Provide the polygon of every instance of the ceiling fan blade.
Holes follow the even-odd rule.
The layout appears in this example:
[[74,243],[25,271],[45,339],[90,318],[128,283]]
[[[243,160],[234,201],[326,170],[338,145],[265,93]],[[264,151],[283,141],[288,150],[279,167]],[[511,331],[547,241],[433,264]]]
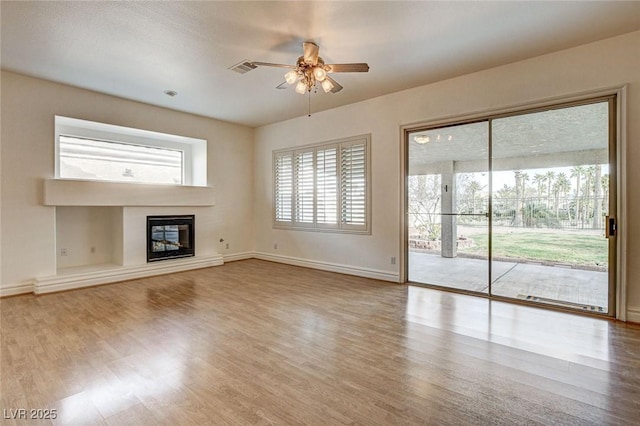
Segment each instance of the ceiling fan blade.
[[332,83],[333,87],[330,91],[332,92],[330,93],[336,93],[342,90],[344,88],[332,78],[327,75],[325,78]]
[[296,67],[292,65],[280,64],[271,63],[265,62],[261,62],[253,61],[252,64],[258,66],[262,66],[275,67],[291,69],[296,69]]
[[312,65],[316,65],[318,62],[319,49],[318,45],[312,42],[303,42],[303,49],[304,53],[303,55],[305,63]]
[[369,65],[366,63],[350,63],[348,64],[328,64],[329,69],[328,72],[369,72]]
[[287,89],[290,85],[285,81],[283,82],[277,86],[276,85],[276,89]]

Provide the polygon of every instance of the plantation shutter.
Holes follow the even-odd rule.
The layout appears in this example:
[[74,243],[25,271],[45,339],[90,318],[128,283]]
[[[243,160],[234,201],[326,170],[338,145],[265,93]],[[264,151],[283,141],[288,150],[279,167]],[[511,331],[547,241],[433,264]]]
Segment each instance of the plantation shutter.
[[274,179],[275,183],[274,188],[275,218],[275,222],[292,223],[293,179],[293,156],[291,152],[276,155],[274,163]]
[[338,222],[338,149],[335,145],[334,147],[324,148],[318,149],[316,153],[316,189],[317,211],[317,225],[323,227],[337,227]]
[[366,229],[367,207],[367,202],[366,198],[367,190],[367,186],[366,175],[367,177],[366,141],[344,144],[341,148],[341,224],[343,228],[360,229]]
[[315,178],[314,173],[314,150],[309,150],[295,153],[295,222],[299,224],[314,224],[314,204],[315,199],[314,182]]
[[370,135],[361,135],[325,143],[275,151],[273,152],[274,188],[273,202],[274,214],[274,227],[286,229],[300,229],[330,232],[344,232],[364,234],[370,234],[370,186],[369,165]]

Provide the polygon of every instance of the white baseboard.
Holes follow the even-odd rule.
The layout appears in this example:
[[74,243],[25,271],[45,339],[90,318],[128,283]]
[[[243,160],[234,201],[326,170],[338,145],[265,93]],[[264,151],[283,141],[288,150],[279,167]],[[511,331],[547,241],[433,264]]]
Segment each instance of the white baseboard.
[[219,266],[223,264],[223,259],[221,255],[216,255],[161,261],[132,266],[127,266],[103,269],[94,271],[75,273],[36,278],[31,290],[36,294],[41,294],[74,289],[140,278],[214,266]]
[[0,297],[14,296],[15,295],[32,293],[34,288],[34,283],[33,279],[28,281],[21,282],[19,283],[11,284],[7,286],[3,286],[0,290]]
[[239,253],[227,255],[223,255],[223,260],[226,264],[226,262],[230,262],[255,258],[255,253],[253,252],[245,252],[243,253]]
[[18,283],[0,288],[0,297],[31,293],[40,294],[77,289],[87,287],[189,270],[222,265],[226,262],[244,260],[253,258],[321,270],[394,282],[399,282],[399,275],[395,273],[326,262],[316,261],[267,253],[255,252],[244,252],[224,256],[216,255],[163,261],[131,266],[106,265],[95,270],[87,269],[72,270],[52,276],[38,278]]
[[640,307],[629,307],[627,310],[626,321],[636,323],[640,324]]
[[257,259],[281,263],[339,273],[358,276],[375,279],[394,282],[400,282],[399,274],[386,271],[377,270],[366,268],[362,268],[345,265],[326,262],[316,261],[268,253],[260,252],[254,252],[253,257]]

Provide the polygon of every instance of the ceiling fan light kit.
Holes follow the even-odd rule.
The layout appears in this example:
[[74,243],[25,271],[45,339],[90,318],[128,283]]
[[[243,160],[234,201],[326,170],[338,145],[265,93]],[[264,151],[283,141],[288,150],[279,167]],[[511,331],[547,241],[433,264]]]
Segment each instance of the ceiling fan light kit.
[[301,79],[297,84],[295,88],[296,93],[303,94],[305,94],[307,90],[307,85]]
[[291,70],[285,74],[285,81],[290,85],[291,85],[297,81],[298,77],[298,75],[296,71],[295,70]]
[[327,72],[322,68],[320,67],[315,67],[313,70],[313,74],[316,80],[321,82],[325,80]]
[[[279,64],[253,61],[245,61],[243,71],[253,69],[259,66],[265,66],[291,69],[283,75],[287,85],[295,85],[295,92],[301,94],[310,93],[319,83],[325,93],[331,92],[336,93],[340,91],[343,87],[330,77],[327,73],[346,72],[368,72],[369,68],[368,64],[364,63],[336,64],[325,64],[324,60],[318,56],[319,50],[318,45],[312,42],[303,42],[303,49],[304,54],[298,58],[296,65]],[[285,84],[283,83],[276,88],[284,88]]]
[[327,79],[325,79],[321,84],[323,89],[326,94],[334,88],[334,85]]
[[[324,91],[329,92],[334,86],[330,83],[327,85],[322,85],[327,79],[327,72],[332,68],[325,64],[323,59],[317,55],[317,47],[314,43],[316,55],[308,58],[304,56],[300,56],[297,61],[295,68],[285,73],[284,77],[287,84],[292,85],[297,82],[295,89],[296,93],[303,94],[310,92],[315,88],[319,82],[322,86]],[[305,51],[313,52],[313,50],[305,48]]]

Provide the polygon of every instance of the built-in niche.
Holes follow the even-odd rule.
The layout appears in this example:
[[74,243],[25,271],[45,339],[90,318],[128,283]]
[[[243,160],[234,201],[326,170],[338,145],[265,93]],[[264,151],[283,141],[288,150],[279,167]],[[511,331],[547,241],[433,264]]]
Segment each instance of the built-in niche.
[[56,249],[57,271],[63,271],[69,269],[84,267],[96,267],[100,265],[122,265],[122,208],[116,207],[74,206],[75,207],[57,206],[56,211]]

